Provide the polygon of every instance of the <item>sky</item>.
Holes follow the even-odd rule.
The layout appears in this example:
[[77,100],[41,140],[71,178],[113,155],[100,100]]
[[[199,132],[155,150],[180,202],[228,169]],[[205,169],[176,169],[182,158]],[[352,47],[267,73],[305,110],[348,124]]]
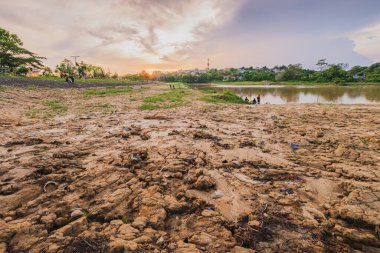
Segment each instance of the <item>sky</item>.
[[108,70],[122,74],[139,72],[143,70],[160,70],[167,71],[181,69],[205,68],[209,57],[211,68],[221,68],[249,66],[257,67],[299,63],[308,68],[316,68],[315,63],[324,57],[330,63],[347,63],[351,66],[358,65],[369,65],[375,62],[380,62],[380,0],[374,0],[140,0],[37,0],[0,0],[0,26],[19,36],[27,49],[47,58],[44,63],[53,68],[63,59],[76,55],[80,56],[79,60],[101,66]]

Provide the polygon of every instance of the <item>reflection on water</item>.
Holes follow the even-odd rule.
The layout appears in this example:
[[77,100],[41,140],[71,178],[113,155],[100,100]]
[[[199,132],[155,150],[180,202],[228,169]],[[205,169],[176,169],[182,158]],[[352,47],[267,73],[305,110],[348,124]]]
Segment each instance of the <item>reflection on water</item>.
[[239,87],[218,85],[213,87],[207,86],[200,87],[204,89],[231,90],[243,98],[248,97],[252,101],[259,93],[261,96],[261,103],[263,104],[267,103],[274,104],[301,103],[325,103],[348,104],[369,104],[380,103],[380,86],[321,86],[252,86],[248,87],[240,86]]

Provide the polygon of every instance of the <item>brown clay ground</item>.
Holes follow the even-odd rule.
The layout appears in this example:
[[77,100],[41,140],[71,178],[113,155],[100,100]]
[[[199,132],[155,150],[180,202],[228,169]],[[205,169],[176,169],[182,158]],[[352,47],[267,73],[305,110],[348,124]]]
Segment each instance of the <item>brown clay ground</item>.
[[[167,109],[141,110],[142,98],[169,91],[168,86],[161,85],[137,89],[127,93],[101,96],[85,96],[80,89],[53,90],[1,89],[0,95],[0,252],[255,252],[380,252],[380,106],[288,105],[281,106],[263,105],[255,107],[248,105],[214,104],[199,101],[200,91],[185,90],[187,95],[181,103],[155,104]],[[290,143],[299,144],[299,150],[291,150]]]

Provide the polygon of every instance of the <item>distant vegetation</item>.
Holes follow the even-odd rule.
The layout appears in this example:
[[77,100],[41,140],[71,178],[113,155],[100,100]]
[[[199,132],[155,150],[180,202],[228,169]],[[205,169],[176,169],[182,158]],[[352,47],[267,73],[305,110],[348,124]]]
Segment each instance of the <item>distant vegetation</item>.
[[138,74],[132,74],[120,76],[116,73],[112,73],[99,66],[83,62],[77,63],[66,58],[57,65],[54,71],[50,68],[43,65],[42,60],[46,58],[37,55],[22,47],[23,43],[18,36],[0,27],[0,74],[4,74],[12,76],[25,76],[45,79],[48,80],[60,80],[65,77],[70,76],[76,77],[76,81],[85,80],[89,82],[115,82],[138,83],[149,81],[150,75],[144,71]]
[[157,73],[155,77],[158,81],[175,82],[198,83],[221,82],[230,82],[235,83],[247,81],[254,82],[275,82],[306,83],[335,83],[337,84],[352,83],[380,82],[380,63],[376,63],[368,67],[356,66],[349,69],[347,64],[342,63],[338,64],[328,64],[325,59],[317,61],[318,71],[303,68],[301,64],[291,64],[287,66],[283,65],[272,68],[264,67],[260,68],[244,67],[238,69],[233,68],[218,70],[217,69],[205,70],[179,71],[171,73]]
[[184,97],[188,94],[185,90],[180,89],[176,89],[171,91],[159,94],[154,96],[148,97],[143,100],[143,103],[140,109],[145,110],[166,109],[177,107],[183,105],[184,101]]

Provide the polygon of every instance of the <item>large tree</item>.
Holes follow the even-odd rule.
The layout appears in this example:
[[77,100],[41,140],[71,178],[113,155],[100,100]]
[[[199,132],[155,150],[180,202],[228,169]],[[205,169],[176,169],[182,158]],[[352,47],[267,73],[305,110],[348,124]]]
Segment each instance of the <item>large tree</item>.
[[28,65],[32,66],[36,68],[43,68],[42,60],[46,58],[38,56],[36,54],[22,47],[23,43],[17,35],[13,34],[6,30],[0,27],[0,66],[17,67],[24,65]]

